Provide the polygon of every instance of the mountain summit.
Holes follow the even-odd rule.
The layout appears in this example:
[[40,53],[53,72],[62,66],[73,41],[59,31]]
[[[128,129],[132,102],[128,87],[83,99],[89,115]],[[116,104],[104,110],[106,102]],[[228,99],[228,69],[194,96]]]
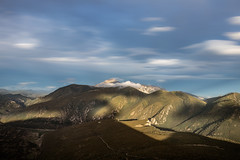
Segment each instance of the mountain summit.
[[105,81],[100,83],[94,86],[97,87],[118,87],[123,88],[128,87],[132,87],[144,93],[149,94],[153,93],[154,92],[159,90],[163,90],[162,88],[155,86],[147,85],[143,85],[139,83],[135,83],[130,81],[120,82],[118,79],[114,78],[110,78],[112,79],[105,80]]

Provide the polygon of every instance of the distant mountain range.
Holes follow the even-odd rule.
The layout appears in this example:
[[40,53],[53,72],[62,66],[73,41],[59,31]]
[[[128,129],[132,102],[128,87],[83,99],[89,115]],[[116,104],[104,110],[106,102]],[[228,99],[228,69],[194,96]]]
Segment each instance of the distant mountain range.
[[47,93],[46,91],[34,90],[14,90],[0,89],[0,95],[9,94],[20,94],[24,96],[34,98],[43,96],[47,94]]
[[[115,79],[110,79],[95,86],[77,85],[73,84],[59,89],[42,98],[38,98],[34,100],[22,101],[27,107],[21,107],[15,111],[11,108],[11,112],[2,112],[1,118],[1,122],[7,122],[23,120],[29,120],[37,118],[53,118],[60,123],[80,123],[95,120],[110,118],[122,120],[130,119],[147,120],[149,119],[149,123],[157,127],[170,128],[168,129],[179,131],[190,132],[207,136],[211,136],[240,142],[240,130],[238,129],[240,126],[240,93],[231,93],[224,96],[208,99],[204,101],[196,97],[186,93],[178,91],[169,92],[158,87],[146,86],[128,81],[126,82],[119,82]],[[4,103],[0,103],[2,104],[1,108],[9,107]]]

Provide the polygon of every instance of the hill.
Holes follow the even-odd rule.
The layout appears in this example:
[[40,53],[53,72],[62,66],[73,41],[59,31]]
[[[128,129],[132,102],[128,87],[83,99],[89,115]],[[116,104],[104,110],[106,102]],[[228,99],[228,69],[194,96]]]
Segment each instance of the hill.
[[168,159],[188,160],[186,159],[196,160],[209,159],[207,160],[228,159],[235,159],[240,156],[240,145],[213,139],[189,133],[176,132],[172,131],[166,131],[160,130],[152,126],[143,126],[146,121],[127,121],[121,122],[109,119],[107,120],[102,120],[93,122],[83,123],[79,125],[76,125],[48,133],[43,137],[42,151],[39,159],[60,159],[68,160],[73,159],[82,159],[86,160],[91,159],[163,159]]
[[1,115],[1,122],[7,123],[5,122],[22,121],[27,121],[27,124],[37,124],[30,119],[48,119],[45,123],[41,121],[44,125],[47,123],[51,126],[56,123],[65,125],[76,124],[96,120],[111,118],[122,120],[129,119],[139,119],[137,120],[149,119],[149,123],[157,127],[170,129],[182,132],[190,132],[202,135],[216,137],[221,139],[232,140],[240,143],[240,132],[237,128],[240,126],[239,115],[239,102],[240,98],[239,93],[232,93],[227,95],[206,100],[206,102],[201,100],[194,96],[180,91],[174,91],[170,92],[165,90],[159,90],[150,94],[146,94],[132,87],[97,87],[82,85],[68,85],[70,86],[63,87],[44,97],[39,99],[25,108]]
[[26,107],[25,104],[27,101],[31,100],[30,98],[23,96],[19,94],[7,94],[1,95],[0,93],[0,115],[2,114],[6,114],[14,111],[18,109],[21,109]]
[[240,94],[238,93],[231,93],[224,96],[217,97],[209,99],[207,101],[206,107],[198,114],[193,116],[177,126],[172,128],[182,131],[187,131],[199,134],[208,136],[212,136],[224,139],[228,139],[240,142],[240,136],[239,138],[240,132],[239,128],[240,126]]

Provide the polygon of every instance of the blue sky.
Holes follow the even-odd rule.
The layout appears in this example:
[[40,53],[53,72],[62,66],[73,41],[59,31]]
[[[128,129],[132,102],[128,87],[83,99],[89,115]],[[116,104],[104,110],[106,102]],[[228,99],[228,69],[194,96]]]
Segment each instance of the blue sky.
[[40,1],[34,0],[0,0],[0,88],[15,89],[53,90],[59,87],[73,83],[94,85],[112,77],[140,83],[159,86],[169,90],[180,90],[203,96],[216,96],[225,94],[229,92],[240,92],[240,0],[234,0],[148,0],[86,0],[44,0]]

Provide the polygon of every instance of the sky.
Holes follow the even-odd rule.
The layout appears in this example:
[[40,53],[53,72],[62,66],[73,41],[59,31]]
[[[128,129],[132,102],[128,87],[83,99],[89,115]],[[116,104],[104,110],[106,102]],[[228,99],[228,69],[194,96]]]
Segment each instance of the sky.
[[218,96],[233,92],[240,92],[240,0],[234,0],[126,0],[16,0],[0,0],[0,88],[15,90],[24,89],[43,90],[50,91],[69,84],[95,85],[107,79],[116,78],[125,81],[129,80],[137,83],[158,86],[170,91],[179,90],[206,97]]

